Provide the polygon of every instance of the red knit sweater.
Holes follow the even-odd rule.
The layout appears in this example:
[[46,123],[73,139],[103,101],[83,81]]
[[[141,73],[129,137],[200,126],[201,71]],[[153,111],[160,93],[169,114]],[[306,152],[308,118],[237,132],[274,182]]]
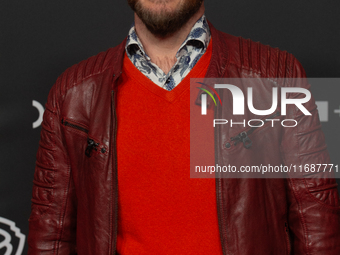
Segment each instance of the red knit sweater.
[[[191,179],[189,171],[190,157],[190,77],[204,77],[211,57],[212,47],[211,42],[206,52],[182,82],[171,91],[166,91],[152,82],[139,71],[125,54],[123,71],[118,89],[118,101],[117,105],[118,125],[117,141],[119,205],[118,224],[117,251],[119,255],[156,254],[222,254],[219,237],[214,179]],[[213,158],[213,147],[210,152]]]

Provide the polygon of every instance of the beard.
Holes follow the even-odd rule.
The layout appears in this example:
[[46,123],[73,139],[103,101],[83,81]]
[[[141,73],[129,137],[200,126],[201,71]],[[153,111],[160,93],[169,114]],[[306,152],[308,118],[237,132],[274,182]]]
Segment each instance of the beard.
[[153,11],[145,8],[139,0],[128,0],[128,4],[141,20],[149,31],[156,36],[164,38],[172,34],[177,31],[184,26],[193,15],[198,11],[202,4],[203,0],[187,0],[179,6],[176,10],[172,11],[167,11],[165,7],[166,0],[156,0],[156,2],[164,2],[164,7],[159,11]]

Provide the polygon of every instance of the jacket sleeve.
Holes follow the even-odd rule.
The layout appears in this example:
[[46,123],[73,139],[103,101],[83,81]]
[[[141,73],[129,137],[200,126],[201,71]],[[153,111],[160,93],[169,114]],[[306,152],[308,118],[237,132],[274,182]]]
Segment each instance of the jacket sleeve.
[[60,87],[55,85],[50,92],[43,120],[41,134],[41,138],[38,151],[33,183],[31,214],[29,219],[28,254],[76,254],[76,199],[69,161],[62,135],[60,123],[60,111],[59,103],[61,96]]
[[[331,170],[329,165],[324,173],[324,165],[319,172],[305,171],[299,176],[291,174],[287,181],[288,187],[288,199],[289,203],[288,212],[288,219],[289,231],[291,238],[292,254],[325,255],[336,255],[340,254],[340,211],[337,184],[334,178],[334,166]],[[285,164],[289,165],[306,167],[306,170],[312,168],[314,163],[317,170],[316,164],[331,164],[330,160],[315,103],[313,97],[304,105],[313,116],[306,116],[296,107],[292,105],[287,105],[287,114],[286,119],[296,119],[297,125],[293,132],[288,128],[285,129],[281,149],[283,152]],[[300,63],[295,58],[293,77],[305,77],[304,71]],[[293,83],[287,86],[303,87],[309,89],[306,79],[292,79]],[[291,97],[299,98],[303,98],[304,94],[291,94]]]

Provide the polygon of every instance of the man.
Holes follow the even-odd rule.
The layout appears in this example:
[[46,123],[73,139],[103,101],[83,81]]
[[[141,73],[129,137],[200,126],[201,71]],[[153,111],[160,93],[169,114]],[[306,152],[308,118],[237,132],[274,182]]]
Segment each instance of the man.
[[[317,174],[321,178],[279,179],[190,179],[188,175],[189,163],[189,92],[190,78],[255,77],[288,78],[305,77],[302,67],[291,54],[217,31],[205,18],[203,0],[128,0],[129,4],[135,12],[135,23],[126,39],[118,46],[67,69],[58,79],[50,93],[46,107],[35,171],[29,237],[29,254],[243,254],[340,254],[339,201],[336,184],[330,173]],[[250,165],[259,160],[267,163],[269,157],[274,164],[298,165],[312,162],[329,162],[313,99],[305,105],[314,115],[300,117],[295,109],[288,112],[289,117],[298,121],[298,127],[289,132],[276,132],[269,135],[276,138],[269,144],[260,130],[251,137],[255,148],[248,150],[230,143],[226,135],[230,131],[224,126],[215,131],[215,150],[206,151],[220,163],[229,163],[239,166],[243,163]],[[226,91],[220,95],[224,103],[229,104]],[[264,94],[267,88],[260,88]]]

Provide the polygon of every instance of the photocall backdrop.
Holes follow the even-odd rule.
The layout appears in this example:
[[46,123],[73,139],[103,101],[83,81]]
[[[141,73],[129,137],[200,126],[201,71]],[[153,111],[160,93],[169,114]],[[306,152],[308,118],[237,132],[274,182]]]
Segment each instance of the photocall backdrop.
[[[25,1],[14,0],[10,1],[1,1],[0,8],[1,29],[0,42],[1,97],[0,104],[0,156],[1,160],[0,171],[0,254],[27,254],[28,219],[30,212],[30,202],[36,153],[40,135],[40,123],[49,90],[57,78],[65,69],[78,62],[118,44],[124,39],[133,21],[133,14],[125,0],[97,0],[49,1],[37,0]],[[339,30],[340,18],[338,14],[340,2],[333,0],[324,1],[310,0],[288,0],[284,1],[270,0],[252,1],[248,0],[228,1],[206,0],[206,16],[219,30],[276,47],[294,54],[305,68],[308,77],[340,77],[340,37]],[[322,125],[333,164],[339,164],[340,124],[340,88],[338,83],[333,86],[325,88],[321,86],[312,87],[312,93],[322,109]]]

